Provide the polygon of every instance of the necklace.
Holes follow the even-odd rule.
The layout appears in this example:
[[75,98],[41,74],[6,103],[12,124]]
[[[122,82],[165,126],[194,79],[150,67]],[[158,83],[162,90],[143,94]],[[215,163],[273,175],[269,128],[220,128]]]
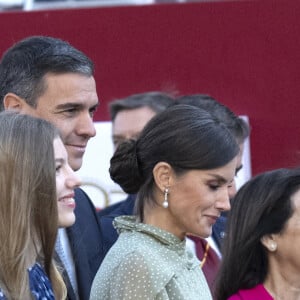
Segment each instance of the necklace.
[[208,253],[210,246],[208,242],[207,242],[205,247],[205,251],[203,257],[203,258],[200,264],[200,268],[203,268],[204,263],[205,264],[208,254]]

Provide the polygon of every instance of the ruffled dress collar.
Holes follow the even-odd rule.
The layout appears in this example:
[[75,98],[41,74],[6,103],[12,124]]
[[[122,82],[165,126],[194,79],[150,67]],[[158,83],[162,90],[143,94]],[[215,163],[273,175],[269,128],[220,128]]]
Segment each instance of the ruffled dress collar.
[[141,232],[146,234],[154,238],[159,241],[170,249],[175,251],[179,254],[185,252],[186,248],[186,239],[182,240],[173,234],[169,232],[155,226],[143,223],[137,221],[135,216],[121,216],[114,219],[113,223],[119,234],[126,231],[132,231]]

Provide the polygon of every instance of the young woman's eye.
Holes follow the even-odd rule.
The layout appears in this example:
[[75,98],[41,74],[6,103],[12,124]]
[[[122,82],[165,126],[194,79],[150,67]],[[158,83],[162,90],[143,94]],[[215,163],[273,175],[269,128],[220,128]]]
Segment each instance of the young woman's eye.
[[56,172],[57,174],[60,170],[61,169],[61,165],[57,165],[56,168]]

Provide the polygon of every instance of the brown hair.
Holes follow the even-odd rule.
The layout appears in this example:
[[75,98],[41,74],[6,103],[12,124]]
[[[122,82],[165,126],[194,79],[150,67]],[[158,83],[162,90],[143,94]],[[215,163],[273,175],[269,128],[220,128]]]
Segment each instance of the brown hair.
[[58,218],[55,175],[55,167],[53,141],[59,136],[58,131],[47,121],[29,116],[3,111],[0,115],[0,188],[1,192],[0,201],[0,239],[1,243],[0,252],[0,285],[6,295],[10,299],[21,299],[30,294],[27,269],[40,257],[44,269],[52,284],[56,299],[63,299],[66,293],[64,284],[52,260],[58,225]]

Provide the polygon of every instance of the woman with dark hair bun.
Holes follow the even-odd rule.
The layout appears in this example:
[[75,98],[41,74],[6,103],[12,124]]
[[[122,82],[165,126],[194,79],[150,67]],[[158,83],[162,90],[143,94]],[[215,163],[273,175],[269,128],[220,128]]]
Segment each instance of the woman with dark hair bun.
[[235,175],[236,159],[239,149],[235,139],[225,126],[207,112],[198,108],[186,105],[177,105],[170,107],[150,120],[136,141],[131,140],[120,144],[111,160],[110,171],[111,177],[128,193],[138,193],[136,203],[136,216],[122,216],[115,219],[114,224],[120,234],[118,239],[106,256],[94,280],[90,299],[113,299],[175,299],[204,300],[212,298],[198,259],[186,249],[186,234],[192,234],[206,238],[211,234],[212,226],[223,211],[230,209],[228,191]]

